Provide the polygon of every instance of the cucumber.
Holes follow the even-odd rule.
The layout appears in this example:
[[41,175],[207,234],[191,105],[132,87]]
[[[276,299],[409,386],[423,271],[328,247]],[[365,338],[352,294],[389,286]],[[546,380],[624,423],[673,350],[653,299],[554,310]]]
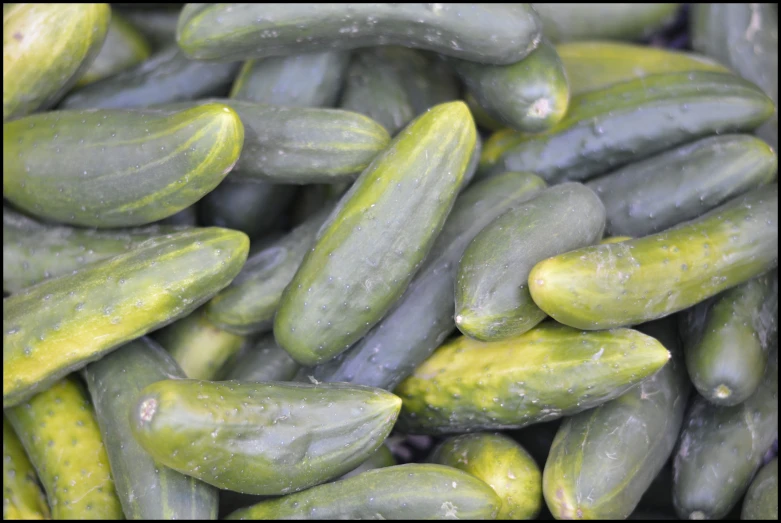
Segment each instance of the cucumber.
[[53,519],[94,519],[115,520],[124,519],[122,509],[110,472],[110,466],[93,409],[84,390],[74,378],[70,377],[55,384],[26,402],[3,411],[19,437],[35,469],[46,492]]
[[37,110],[46,110],[53,106],[72,86],[96,58],[106,37],[111,17],[111,9],[108,4],[17,4],[3,4],[3,121],[24,116]]
[[455,323],[461,332],[473,338],[485,341],[495,341],[520,335],[541,322],[547,316],[532,300],[527,284],[529,273],[536,263],[554,255],[595,244],[602,238],[605,224],[605,209],[599,199],[590,189],[579,183],[566,183],[546,189],[528,201],[505,213],[480,231],[465,250],[458,265],[455,289]]
[[263,335],[252,347],[248,344],[241,349],[238,353],[227,362],[220,372],[221,380],[232,380],[252,382],[291,381],[299,369],[299,365],[282,349],[276,343],[272,334]]
[[185,226],[194,227],[198,225],[197,215],[196,213],[195,204],[193,204],[172,215],[153,223],[158,225],[162,225]]
[[546,322],[522,335],[498,342],[484,343],[462,336],[444,344],[409,377],[396,388],[395,393],[404,401],[398,427],[402,432],[416,434],[442,434],[518,428],[574,414],[600,405],[619,396],[663,367],[670,357],[669,353],[657,340],[636,331],[625,329],[597,332],[584,332],[551,322]]
[[454,60],[455,68],[466,87],[473,95],[480,107],[494,119],[514,129],[530,132],[542,132],[551,128],[564,118],[570,98],[568,79],[562,62],[553,46],[544,40],[529,56],[514,64],[501,66]]
[[732,406],[741,403],[754,393],[760,382],[764,373],[770,348],[777,341],[778,319],[778,280],[777,271],[772,271],[728,290],[710,300],[697,304],[680,316],[688,372],[692,382],[701,396],[717,406]]
[[242,149],[244,130],[238,115],[226,105],[209,104],[167,115],[153,112],[112,110],[76,111],[56,111],[33,115],[3,125],[3,196],[21,209],[40,217],[70,224],[100,227],[119,227],[146,224],[172,215],[197,201],[217,186],[236,162]]
[[473,94],[468,91],[464,95],[464,101],[468,106],[478,127],[487,131],[499,131],[506,128],[506,126],[487,113],[485,109],[483,109],[475,98]]
[[274,321],[274,333],[277,341],[299,364],[312,366],[329,360],[348,348],[377,324],[402,295],[439,234],[459,192],[475,141],[476,130],[467,106],[460,101],[437,105],[409,124],[369,166],[347,192],[318,232],[314,247],[308,252],[292,280],[283,293]]
[[463,178],[461,189],[462,191],[471,185],[475,179],[479,165],[479,161],[482,151],[482,139],[478,132],[475,135],[475,143],[470,156]]
[[770,117],[775,109],[772,101],[754,85],[732,74],[701,71],[652,75],[631,80],[572,97],[566,117],[546,133],[527,134],[511,130],[497,132],[485,143],[480,169],[495,172],[511,170],[535,172],[549,183],[584,180],[678,145],[708,135],[753,130]]
[[538,45],[541,34],[541,23],[529,4],[387,4],[380,3],[346,4],[298,4],[284,5],[242,4],[187,4],[182,11],[177,28],[177,42],[187,55],[197,60],[239,60],[296,54],[331,49],[350,49],[380,45],[399,45],[423,49],[482,63],[509,64],[521,60]]
[[246,61],[233,84],[230,94],[230,98],[265,104],[306,107],[331,107],[335,105],[341,88],[350,58],[349,53],[340,51],[324,51]]
[[368,471],[397,465],[396,460],[391,451],[386,444],[383,444],[370,456],[360,465],[351,471],[345,474],[338,479],[339,481],[353,477]]
[[277,495],[294,492],[334,478],[353,469],[371,455],[384,441],[397,418],[400,406],[400,398],[381,390],[343,384],[306,385],[289,383],[215,382],[191,380],[163,380],[145,387],[131,408],[131,431],[138,442],[155,460],[166,466],[220,488],[248,494]]
[[50,511],[45,497],[38,484],[36,473],[18,437],[4,415],[3,420],[3,520],[38,520],[51,519]]
[[165,9],[148,10],[144,9],[133,9],[132,6],[124,6],[128,8],[113,8],[113,12],[118,12],[132,24],[150,43],[154,50],[159,50],[175,43],[176,37],[176,28],[181,10],[182,5]]
[[778,520],[778,458],[775,458],[762,468],[753,479],[742,505],[741,520]]
[[455,468],[432,464],[407,464],[368,471],[346,480],[321,485],[300,493],[262,502],[230,514],[226,519],[424,519],[495,519],[502,502],[489,486],[482,481]]
[[755,190],[730,201],[698,218],[657,234],[621,243],[593,246],[558,255],[538,263],[529,274],[529,288],[534,302],[544,311],[558,321],[576,328],[590,330],[638,324],[665,316],[692,306],[722,291],[755,277],[777,265],[778,255],[778,187],[775,183]]
[[125,343],[188,314],[230,282],[246,260],[249,239],[243,233],[215,228],[185,231],[149,240],[128,253],[94,263],[81,271],[44,282],[3,300],[3,407],[8,408],[47,388],[58,379]]
[[678,147],[641,161],[627,165],[609,174],[588,182],[587,186],[596,192],[604,204],[607,212],[607,230],[610,234],[640,237],[659,232],[684,221],[691,220],[717,206],[754,188],[771,182],[776,179],[778,159],[772,148],[761,140],[748,135],[732,134],[705,138]]
[[641,330],[659,340],[674,356],[660,371],[619,397],[596,408],[565,419],[554,440],[543,474],[543,491],[547,505],[556,519],[589,519],[604,520],[625,519],[632,514],[643,496],[672,453],[682,424],[690,387],[686,374],[675,322],[671,318],[639,326]]
[[130,430],[130,410],[137,395],[145,386],[160,380],[186,377],[176,363],[161,347],[148,338],[138,338],[84,369],[84,375],[95,409],[95,414],[106,448],[112,476],[126,519],[215,519],[217,515],[217,489],[156,463],[135,441]]
[[620,243],[626,241],[632,240],[634,238],[627,236],[614,236],[612,237],[607,237],[602,240],[601,240],[600,244],[605,244]]
[[352,181],[347,181],[337,184],[308,184],[300,188],[296,195],[294,203],[289,214],[289,219],[291,224],[296,227],[302,224],[309,218],[330,202],[336,203],[346,191],[352,185]]
[[507,436],[497,433],[479,433],[451,437],[440,444],[429,459],[430,462],[453,467],[469,473],[491,486],[503,502],[496,519],[523,520],[535,519],[540,511],[543,502],[541,485],[542,479],[541,471],[530,455],[517,443]]

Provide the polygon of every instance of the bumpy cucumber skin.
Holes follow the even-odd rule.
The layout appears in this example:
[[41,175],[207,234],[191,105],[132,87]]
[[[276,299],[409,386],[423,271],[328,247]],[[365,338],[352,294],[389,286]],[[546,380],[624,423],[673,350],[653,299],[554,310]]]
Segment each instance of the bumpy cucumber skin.
[[221,380],[232,380],[250,382],[292,381],[300,366],[281,348],[277,345],[272,334],[263,335],[253,346],[245,346],[232,358],[226,364],[220,372]]
[[610,234],[640,237],[659,232],[682,222],[693,219],[717,206],[754,188],[771,182],[776,179],[778,163],[777,155],[767,143],[749,135],[725,135],[705,138],[673,149],[639,162],[631,164],[589,182],[587,186],[596,192],[607,209],[607,230]]
[[3,196],[23,210],[40,217],[70,224],[108,228],[146,224],[169,216],[194,203],[217,186],[238,160],[244,138],[244,129],[237,113],[225,105],[209,104],[167,115],[153,112],[112,110],[80,111],[56,111],[32,115],[3,125]]
[[275,317],[274,332],[277,342],[301,364],[311,366],[325,362],[347,349],[377,324],[402,295],[436,240],[460,190],[475,142],[476,128],[466,105],[459,101],[442,104],[430,109],[407,126],[372,163],[346,193],[317,234],[316,241],[283,294]]
[[401,519],[495,519],[502,502],[490,487],[480,480],[455,468],[432,464],[407,464],[368,471],[346,480],[321,485],[300,493],[273,500],[266,501],[230,514],[227,519]]
[[534,459],[517,443],[507,436],[497,433],[479,433],[452,437],[441,443],[434,451],[429,461],[435,463],[460,469],[480,479],[492,487],[503,502],[496,519],[505,520],[528,520],[536,518],[542,506],[542,474]]
[[621,243],[593,246],[552,257],[537,264],[529,274],[529,287],[534,302],[544,311],[561,323],[580,329],[593,330],[638,324],[665,316],[692,306],[726,289],[746,281],[776,266],[778,259],[778,187],[776,183],[754,190],[743,196],[736,198],[700,217],[657,234]]
[[596,408],[565,419],[559,429],[546,462],[543,477],[543,491],[547,505],[556,519],[594,519],[601,520],[626,519],[635,509],[643,496],[672,453],[679,435],[690,389],[679,342],[676,323],[671,318],[639,326],[643,331],[660,341],[673,355],[672,360],[658,372],[621,396]]
[[659,74],[631,80],[572,97],[565,118],[545,133],[527,134],[511,130],[497,132],[486,142],[480,169],[496,172],[513,170],[534,172],[550,183],[584,180],[700,137],[730,132],[751,131],[768,119],[775,109],[772,100],[754,85],[732,74],[703,71]]
[[39,520],[52,519],[46,499],[37,482],[37,475],[18,437],[4,415],[3,420],[3,520]]
[[239,60],[304,53],[328,49],[350,49],[383,45],[399,45],[423,49],[482,63],[509,64],[521,60],[537,47],[541,36],[541,23],[529,4],[394,4],[380,3],[348,4],[297,4],[273,6],[258,4],[187,4],[181,13],[177,28],[177,42],[186,54],[195,60]]
[[367,471],[382,468],[389,467],[397,465],[396,460],[388,446],[383,444],[368,458],[360,465],[351,471],[342,476],[337,480],[343,480],[363,473]]
[[135,438],[154,459],[167,466],[220,488],[248,494],[275,495],[291,493],[323,482],[350,471],[370,456],[385,440],[397,418],[401,403],[398,397],[382,390],[343,384],[310,385],[289,383],[214,382],[190,380],[166,380],[147,386],[138,397],[130,413],[131,429]]
[[728,290],[712,299],[698,304],[679,315],[689,377],[700,395],[715,405],[732,406],[741,403],[754,393],[762,380],[770,348],[777,341],[778,319],[778,280],[777,271],[772,271]]
[[517,63],[504,66],[489,65],[465,61],[454,61],[456,70],[463,81],[478,103],[490,116],[513,129],[529,132],[539,132],[546,131],[562,120],[567,110],[570,96],[568,80],[563,64],[554,47],[548,41],[543,41],[529,56]]
[[461,332],[476,339],[487,341],[494,341],[520,335],[541,322],[547,316],[533,301],[528,288],[528,276],[535,264],[554,255],[595,244],[602,238],[605,224],[605,209],[598,197],[588,188],[578,183],[565,183],[546,189],[530,200],[505,213],[485,227],[472,241],[466,249],[458,265],[455,290],[455,322]]
[[462,336],[442,346],[408,378],[395,389],[395,393],[402,398],[403,406],[398,428],[406,433],[419,434],[441,434],[517,428],[574,414],[597,406],[619,396],[663,367],[670,357],[669,352],[655,339],[630,329],[619,329],[597,332],[584,332],[551,322],[545,322],[523,335],[498,342],[484,343]]
[[3,121],[20,117],[38,110],[46,110],[52,106],[64,95],[96,58],[106,37],[111,17],[111,9],[108,4],[19,4],[3,4]]
[[186,231],[151,239],[128,253],[94,263],[79,272],[43,282],[4,300],[3,309],[3,407],[10,407],[45,389],[57,380],[123,344],[190,313],[229,283],[239,271],[246,259],[249,241],[244,233],[215,228],[205,228]]
[[57,383],[25,403],[4,411],[22,443],[46,491],[53,519],[96,519],[115,520],[124,519],[122,509],[110,472],[110,466],[95,414],[87,395],[72,376]]
[[131,433],[128,414],[138,393],[148,384],[165,379],[185,378],[184,374],[173,359],[158,345],[148,338],[139,338],[86,367],[83,372],[95,409],[95,414],[107,452],[113,479],[126,519],[187,519],[194,520],[217,518],[217,489],[156,463],[137,443]]
[[754,478],[748,490],[742,506],[741,517],[742,520],[778,520],[778,458],[776,457],[761,469]]

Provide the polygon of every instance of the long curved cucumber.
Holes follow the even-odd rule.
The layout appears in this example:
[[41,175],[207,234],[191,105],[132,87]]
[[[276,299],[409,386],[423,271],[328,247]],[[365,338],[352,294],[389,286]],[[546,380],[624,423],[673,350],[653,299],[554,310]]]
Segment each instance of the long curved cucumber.
[[778,458],[776,457],[759,471],[752,481],[742,505],[741,520],[778,520]]
[[253,382],[292,381],[300,366],[290,357],[288,353],[277,345],[272,334],[263,335],[254,345],[244,346],[235,356],[231,358],[221,370],[220,379]]
[[52,519],[46,499],[37,482],[37,475],[18,437],[4,415],[3,420],[3,520],[39,520]]

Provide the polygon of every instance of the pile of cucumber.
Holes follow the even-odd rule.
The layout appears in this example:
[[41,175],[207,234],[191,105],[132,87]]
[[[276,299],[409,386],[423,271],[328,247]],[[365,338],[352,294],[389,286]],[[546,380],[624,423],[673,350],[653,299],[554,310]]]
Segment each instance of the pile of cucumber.
[[778,119],[778,17],[776,4],[3,4],[3,519],[778,519]]

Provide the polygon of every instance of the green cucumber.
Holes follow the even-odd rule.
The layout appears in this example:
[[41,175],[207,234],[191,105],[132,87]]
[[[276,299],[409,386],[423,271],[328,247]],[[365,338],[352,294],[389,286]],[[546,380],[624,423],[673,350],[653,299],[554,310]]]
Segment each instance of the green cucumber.
[[283,293],[274,321],[274,332],[277,342],[301,365],[316,365],[335,357],[361,338],[384,316],[402,295],[436,240],[459,192],[475,142],[476,130],[468,109],[462,101],[437,105],[409,124],[371,164],[346,193],[317,234],[315,245],[306,255],[294,277]]
[[216,382],[189,380],[164,380],[144,387],[131,410],[131,431],[141,446],[162,464],[220,488],[248,494],[275,495],[290,493],[318,484],[350,471],[366,459],[383,443],[398,416],[400,399],[382,390],[344,384],[309,385],[288,383]]
[[248,239],[243,233],[216,228],[190,230],[151,239],[127,253],[94,263],[80,271],[41,283],[5,299],[3,303],[3,407],[10,407],[45,389],[57,380],[123,344],[188,314],[228,284],[239,271],[247,257]]
[[3,125],[3,196],[21,209],[37,216],[70,224],[101,227],[119,227],[146,224],[172,215],[197,201],[217,186],[238,160],[244,138],[243,125],[235,111],[222,104],[209,104],[167,115],[153,112],[116,110],[56,111],[32,115]]
[[347,3],[343,4],[305,4],[275,5],[253,4],[187,4],[182,11],[177,28],[177,42],[187,55],[197,60],[239,60],[296,54],[329,49],[350,49],[383,45],[398,45],[423,49],[482,63],[509,64],[521,60],[538,45],[541,35],[541,23],[529,4],[421,4]]
[[528,276],[535,264],[549,257],[600,242],[603,235],[605,223],[605,209],[597,196],[584,185],[577,183],[565,183],[544,190],[530,200],[505,213],[482,229],[467,247],[458,265],[455,288],[455,323],[462,333],[482,341],[495,341],[520,335],[541,322],[547,316],[533,301],[528,289]]
[[228,361],[221,371],[221,380],[232,380],[252,382],[291,381],[299,369],[299,365],[282,349],[276,343],[272,334],[267,334],[259,339],[253,346],[246,345],[232,358]]
[[707,135],[753,130],[774,114],[774,104],[758,87],[732,74],[702,71],[649,75],[571,97],[566,117],[546,133],[530,134],[507,130],[496,133],[485,144],[480,169],[496,172],[512,170],[534,172],[550,183],[584,180],[678,145]]
[[391,451],[386,444],[383,444],[370,456],[360,465],[351,471],[342,476],[337,480],[343,480],[363,473],[370,470],[373,470],[397,465],[396,460]]
[[741,520],[778,520],[778,458],[776,457],[759,471],[752,481],[742,505]]
[[36,473],[18,437],[4,415],[3,420],[3,520],[38,520],[51,519],[50,511],[45,497],[38,484]]
[[147,10],[127,8],[125,9],[113,9],[118,12],[134,26],[152,45],[154,50],[159,50],[175,43],[176,37],[176,29],[182,5],[173,8],[156,10]]
[[633,238],[629,236],[614,236],[610,237],[607,237],[600,241],[600,244],[605,244],[620,243],[626,241],[632,240]]
[[510,65],[498,66],[465,61],[454,61],[455,69],[481,108],[494,119],[514,129],[530,132],[542,132],[551,128],[564,118],[570,98],[568,79],[562,62],[553,46],[544,40],[531,54],[519,62]]
[[464,95],[464,100],[467,104],[478,126],[483,129],[489,131],[499,131],[507,127],[484,110],[471,92],[467,91]]
[[596,332],[584,332],[551,322],[545,322],[520,336],[497,342],[485,343],[461,336],[443,345],[394,391],[402,398],[403,407],[398,426],[404,433],[421,434],[441,434],[517,428],[574,414],[600,405],[619,396],[638,383],[652,375],[667,363],[670,354],[657,340],[636,331],[624,329]]
[[96,58],[106,37],[111,16],[111,9],[108,4],[41,4],[18,3],[3,5],[3,121],[24,116],[37,110],[48,110],[66,93]]
[[3,411],[19,437],[35,469],[46,492],[53,519],[94,519],[115,520],[124,519],[121,505],[111,476],[109,462],[94,411],[84,390],[75,378],[71,377],[56,383],[24,403]]
[[763,381],[752,396],[739,405],[730,407],[715,406],[702,397],[697,397],[687,413],[673,465],[673,499],[677,514],[682,519],[721,519],[737,504],[749,485],[752,478],[761,465],[764,454],[771,446],[778,432],[778,355],[775,349],[768,363]]
[[217,489],[156,463],[138,444],[131,434],[129,416],[135,398],[145,386],[160,380],[186,377],[176,363],[161,347],[148,338],[139,338],[84,368],[84,375],[92,400],[111,468],[111,473],[126,519],[215,519],[217,515]]
[[656,234],[625,242],[588,247],[552,257],[537,264],[529,275],[529,288],[534,302],[544,311],[558,321],[579,329],[594,330],[644,323],[688,308],[722,291],[755,277],[778,264],[778,187],[775,183],[754,190],[730,201],[693,220]]
[[351,185],[353,181],[346,181],[338,184],[308,184],[300,188],[297,194],[289,216],[290,223],[295,227],[303,223],[327,204],[331,202],[336,203]]
[[495,519],[502,502],[490,487],[480,480],[455,468],[432,464],[407,464],[368,471],[348,479],[318,486],[300,493],[262,502],[230,514],[226,519],[398,519],[402,520],[461,519]]
[[685,221],[693,219],[717,206],[754,188],[771,182],[776,179],[778,159],[772,148],[763,141],[748,135],[724,135],[705,138],[678,147],[641,161],[627,165],[611,173],[588,182],[587,186],[596,192],[604,204],[607,212],[607,230],[609,234],[640,237],[659,232]]
[[230,98],[265,104],[306,107],[330,107],[335,106],[349,61],[349,53],[340,51],[324,51],[318,52],[246,61],[236,79],[230,92]]
[[170,216],[154,222],[157,225],[185,226],[194,227],[198,225],[197,213],[195,208],[197,204],[193,204]]
[[778,319],[778,280],[777,271],[772,271],[728,290],[710,300],[697,304],[680,316],[687,368],[692,382],[701,396],[716,405],[731,406],[741,403],[754,393],[760,382],[764,373],[770,349],[777,341]]
[[625,519],[633,513],[642,497],[673,452],[682,424],[690,387],[687,378],[675,322],[669,319],[643,325],[639,328],[659,341],[675,356],[660,371],[619,397],[596,408],[565,419],[558,431],[546,463],[543,476],[543,491],[547,505],[556,519],[589,519],[604,520]]
[[451,437],[440,444],[429,459],[430,462],[453,467],[467,472],[488,484],[503,501],[496,519],[524,520],[535,519],[543,504],[541,484],[542,480],[541,472],[534,460],[520,445],[507,436],[497,433],[479,433]]

